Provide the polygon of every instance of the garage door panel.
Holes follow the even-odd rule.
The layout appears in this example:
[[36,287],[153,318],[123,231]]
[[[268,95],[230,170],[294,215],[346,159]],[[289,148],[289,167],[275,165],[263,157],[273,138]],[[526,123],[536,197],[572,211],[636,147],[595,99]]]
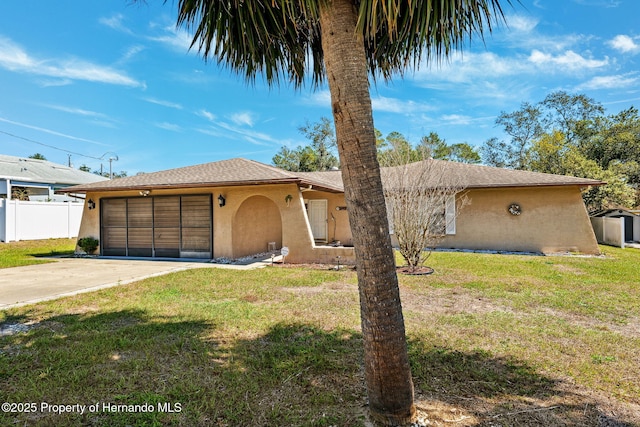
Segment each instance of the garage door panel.
[[180,228],[180,197],[159,197],[154,199],[154,226],[157,228],[166,228],[171,227]]
[[204,227],[209,228],[211,223],[211,198],[208,196],[186,196],[182,198],[182,227]]
[[102,200],[102,223],[103,255],[111,255],[174,257],[211,257],[212,237],[211,196],[182,196],[106,199]]
[[126,228],[108,228],[103,231],[103,254],[107,256],[126,256],[126,236],[127,238]]
[[127,223],[126,212],[126,199],[116,199],[114,200],[110,199],[102,201],[102,223],[103,227],[126,227]]
[[153,227],[153,220],[152,199],[148,198],[140,198],[138,199],[129,199],[127,202],[127,211],[128,227]]
[[209,229],[184,228],[182,231],[182,251],[192,252],[193,251],[209,251],[209,240],[210,242],[209,233]]

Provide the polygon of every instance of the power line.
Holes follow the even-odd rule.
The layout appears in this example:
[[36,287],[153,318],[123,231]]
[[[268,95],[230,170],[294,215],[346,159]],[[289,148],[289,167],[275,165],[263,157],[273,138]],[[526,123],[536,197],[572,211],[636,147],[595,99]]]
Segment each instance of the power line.
[[38,141],[23,137],[4,131],[0,130],[0,133],[19,139],[46,147],[56,150],[75,155],[79,156],[93,159],[98,160],[103,160],[104,155],[100,157],[91,156],[72,151],[56,147],[52,145],[44,143]]

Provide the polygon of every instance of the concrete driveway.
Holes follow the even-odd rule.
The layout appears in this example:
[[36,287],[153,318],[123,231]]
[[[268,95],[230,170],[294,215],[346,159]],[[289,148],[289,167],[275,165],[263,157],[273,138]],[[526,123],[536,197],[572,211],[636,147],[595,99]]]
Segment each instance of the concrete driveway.
[[129,283],[152,277],[195,268],[209,268],[213,267],[232,268],[256,268],[256,265],[240,266],[228,266],[203,262],[192,262],[120,259],[82,258],[57,258],[52,263],[10,268],[0,269],[0,310],[8,308],[76,294]]

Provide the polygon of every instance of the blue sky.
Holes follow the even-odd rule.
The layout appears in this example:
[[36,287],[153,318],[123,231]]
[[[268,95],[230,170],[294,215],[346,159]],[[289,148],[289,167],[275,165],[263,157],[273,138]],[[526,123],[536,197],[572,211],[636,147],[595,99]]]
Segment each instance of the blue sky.
[[[212,62],[207,63],[194,51],[189,51],[190,35],[175,26],[176,2],[155,0],[133,4],[128,0],[81,1],[77,0],[3,0],[0,4],[0,153],[25,157],[40,151],[51,161],[67,164],[69,151],[74,167],[85,164],[93,169],[108,168],[108,157],[119,156],[112,169],[134,174],[239,157],[270,163],[273,156],[283,145],[291,147],[308,143],[297,127],[331,114],[327,87],[295,89],[285,86],[269,88],[260,79],[251,87],[242,78]],[[503,137],[494,120],[502,111],[515,112],[524,101],[536,103],[555,90],[583,93],[602,103],[609,114],[640,104],[640,0],[523,0],[521,4],[505,5],[508,27],[501,27],[482,41],[474,41],[440,65],[423,65],[419,70],[371,88],[375,125],[384,134],[397,130],[414,142],[433,130],[449,143],[465,142],[478,146],[492,136]]]

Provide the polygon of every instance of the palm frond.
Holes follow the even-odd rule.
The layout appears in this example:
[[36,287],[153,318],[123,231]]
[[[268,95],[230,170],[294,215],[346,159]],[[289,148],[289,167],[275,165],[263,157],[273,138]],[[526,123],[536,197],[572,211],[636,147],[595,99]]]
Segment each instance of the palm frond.
[[[425,55],[428,61],[434,60],[440,61],[450,55],[453,50],[460,48],[464,41],[474,36],[482,38],[485,32],[493,30],[494,25],[504,21],[504,13],[499,0],[360,0],[358,29],[363,32],[367,46],[369,68],[374,76],[379,75],[388,80],[395,73],[402,74],[409,67],[417,68]],[[505,0],[501,3],[512,4],[511,0]]]
[[[249,82],[254,82],[257,75],[262,74],[270,85],[286,80],[299,88],[308,79],[317,87],[324,79],[324,65],[318,16],[324,0],[179,0],[178,25],[186,27],[194,32],[192,47],[197,47],[206,60],[213,59],[244,75]],[[368,57],[369,70],[375,78],[378,74],[388,81],[395,73],[402,74],[408,67],[416,68],[425,56],[427,60],[442,60],[473,36],[483,37],[484,32],[505,19],[500,0],[353,0],[359,12],[358,32],[362,32]],[[509,4],[513,0],[502,0]]]
[[322,51],[319,45],[319,32],[317,16],[317,9],[298,1],[274,0],[180,0],[178,7],[178,25],[183,26],[193,31],[192,48],[196,46],[207,61],[211,58],[237,72],[243,72],[248,81],[253,82],[258,74],[263,74],[269,84],[276,84],[285,79],[297,86],[301,86],[310,72],[313,86],[317,86],[323,80]]

